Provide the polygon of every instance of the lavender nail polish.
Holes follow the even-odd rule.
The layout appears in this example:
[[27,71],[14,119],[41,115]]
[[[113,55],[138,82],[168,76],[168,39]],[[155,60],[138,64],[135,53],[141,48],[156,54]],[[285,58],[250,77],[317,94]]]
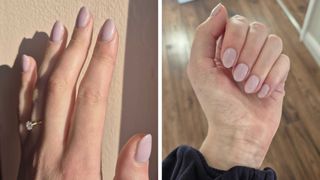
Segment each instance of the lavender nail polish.
[[52,29],[51,34],[51,41],[56,42],[58,42],[62,40],[63,38],[64,32],[64,28],[63,24],[59,21],[56,21]]
[[228,48],[224,51],[222,59],[222,64],[223,62],[224,67],[228,68],[232,67],[232,66],[234,63],[236,59],[237,53],[235,49],[231,48]]
[[151,134],[147,134],[149,135],[144,136],[140,141],[137,146],[135,157],[135,160],[140,163],[144,163],[148,161],[150,157],[152,145],[152,138]]
[[240,82],[244,80],[248,72],[249,68],[246,64],[241,63],[237,65],[233,73],[234,80],[238,82]]
[[261,89],[257,95],[259,98],[263,98],[266,97],[269,92],[270,88],[269,85],[265,84],[261,87]]
[[253,93],[256,89],[258,85],[260,80],[259,79],[256,75],[251,75],[247,81],[244,87],[244,91],[247,93]]
[[220,12],[221,8],[221,3],[220,3],[216,6],[215,6],[211,12],[210,16],[214,16],[218,14]]
[[24,55],[22,55],[22,68],[23,72],[27,72],[29,70],[30,66],[30,60],[28,56]]
[[84,27],[88,24],[90,17],[90,13],[88,9],[89,8],[83,7],[82,7],[79,12],[77,18],[76,23],[76,27],[80,28]]
[[108,19],[108,21],[107,19],[101,29],[100,34],[100,38],[102,41],[106,41],[107,42],[111,40],[112,40],[115,30],[115,26],[113,21],[112,19]]

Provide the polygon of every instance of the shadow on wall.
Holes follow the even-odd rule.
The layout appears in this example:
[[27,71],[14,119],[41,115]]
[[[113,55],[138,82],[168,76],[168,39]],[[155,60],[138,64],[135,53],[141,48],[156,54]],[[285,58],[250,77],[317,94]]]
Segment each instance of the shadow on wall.
[[157,77],[158,41],[157,37],[158,31],[158,16],[157,0],[137,0],[133,1],[130,1],[129,6],[127,29],[124,70],[123,91],[123,96],[121,120],[120,149],[134,133],[151,133],[153,137],[152,149],[149,172],[151,179],[157,179],[157,159],[158,139],[157,134],[158,120],[157,122],[158,115],[157,96],[158,82]]
[[24,38],[20,44],[18,53],[12,67],[5,65],[0,65],[0,139],[1,165],[1,175],[0,179],[17,179],[18,172],[20,159],[20,142],[18,132],[18,108],[17,110],[18,104],[19,91],[21,80],[20,76],[21,72],[21,55],[24,54],[30,55],[36,59],[38,66],[42,63],[38,61],[41,60],[44,54],[48,39],[48,35],[43,32],[36,32],[31,39]]

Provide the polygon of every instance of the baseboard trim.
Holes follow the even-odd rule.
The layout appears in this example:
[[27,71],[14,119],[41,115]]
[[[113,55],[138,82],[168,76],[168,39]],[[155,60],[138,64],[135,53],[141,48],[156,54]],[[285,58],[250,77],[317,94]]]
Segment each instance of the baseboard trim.
[[315,59],[318,65],[320,66],[320,46],[319,42],[317,42],[313,35],[308,32],[307,32],[303,40],[304,43],[307,48],[311,54]]

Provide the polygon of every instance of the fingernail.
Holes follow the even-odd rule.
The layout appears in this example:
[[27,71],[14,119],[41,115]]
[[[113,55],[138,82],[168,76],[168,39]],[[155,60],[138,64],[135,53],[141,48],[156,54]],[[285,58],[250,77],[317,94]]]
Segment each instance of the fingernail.
[[28,56],[24,55],[22,55],[22,68],[23,72],[27,72],[29,70],[30,66],[30,60]]
[[148,161],[150,157],[151,151],[152,142],[152,138],[151,134],[147,134],[149,135],[144,136],[140,141],[137,146],[137,148],[135,156],[135,160],[140,163],[144,163]]
[[232,66],[234,63],[237,55],[236,50],[232,48],[229,48],[225,50],[223,55],[222,60],[224,67],[228,68],[232,67]]
[[214,7],[214,8],[211,12],[210,16],[214,16],[218,14],[220,12],[221,8],[221,3],[218,4],[218,5]]
[[101,40],[109,42],[107,41],[109,41],[113,38],[114,30],[115,32],[115,27],[114,23],[112,19],[107,19],[109,20],[106,20],[101,30],[100,35]]
[[243,81],[246,76],[248,72],[249,68],[246,64],[240,63],[242,64],[238,64],[235,69],[233,73],[234,80],[238,82]]
[[64,28],[63,24],[59,21],[56,21],[52,29],[51,34],[51,40],[54,42],[58,42],[62,40],[63,38],[64,32]]
[[79,12],[77,17],[76,26],[80,28],[83,27],[84,27],[88,24],[90,16],[90,14],[88,8],[84,7],[82,7]]
[[262,98],[266,97],[266,96],[268,93],[270,89],[269,85],[265,84],[261,87],[261,89],[258,94],[257,96],[260,98]]
[[246,93],[253,93],[256,89],[259,83],[259,78],[255,75],[251,75],[247,81],[245,85],[244,89]]

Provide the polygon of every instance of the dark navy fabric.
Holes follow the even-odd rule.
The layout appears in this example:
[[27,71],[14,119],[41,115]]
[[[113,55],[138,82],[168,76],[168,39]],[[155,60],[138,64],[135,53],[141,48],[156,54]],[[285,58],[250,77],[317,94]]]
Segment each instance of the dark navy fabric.
[[237,166],[230,169],[226,171],[219,170],[209,166],[206,162],[203,156],[200,152],[193,148],[188,146],[180,146],[168,155],[168,157],[162,162],[163,170],[163,180],[277,180],[276,175],[274,171],[270,168],[265,168],[264,170],[260,170],[252,168]]

